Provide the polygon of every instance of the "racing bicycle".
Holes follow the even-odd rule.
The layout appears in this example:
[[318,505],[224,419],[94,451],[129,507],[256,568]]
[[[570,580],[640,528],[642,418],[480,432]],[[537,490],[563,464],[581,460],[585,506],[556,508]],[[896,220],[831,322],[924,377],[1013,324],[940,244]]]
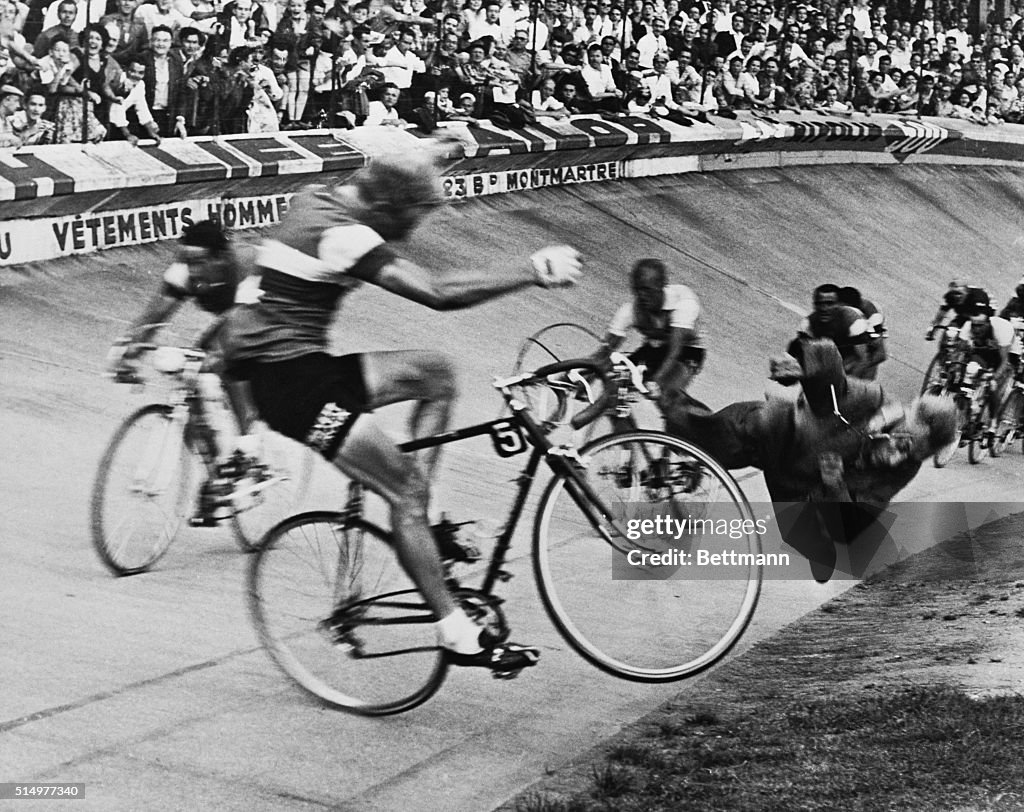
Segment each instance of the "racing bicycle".
[[[166,397],[138,408],[121,422],[102,455],[92,491],[90,513],[92,542],[104,565],[117,576],[146,572],[166,553],[185,519],[203,498],[212,498],[213,483],[223,483],[222,450],[232,447],[230,433],[238,431],[217,375],[207,370],[208,353],[198,346],[184,347],[141,344],[139,350],[150,354],[153,370],[162,376]],[[253,550],[268,528],[295,510],[310,480],[314,457],[308,449],[268,430],[262,434],[260,458],[240,461],[222,499],[237,543],[245,551]],[[123,365],[114,375],[114,381],[141,388],[149,382],[138,364]]]
[[1019,365],[1010,389],[1000,405],[998,416],[998,426],[990,446],[990,454],[994,457],[998,457],[1011,447],[1014,441],[1019,438],[1021,442],[1021,450],[1024,454],[1024,360]]
[[991,372],[977,369],[978,364],[969,360],[969,354],[965,348],[953,345],[939,350],[944,364],[936,373],[930,365],[923,393],[952,397],[957,409],[956,439],[934,455],[933,462],[936,467],[943,467],[948,464],[960,447],[967,446],[969,462],[975,465],[981,461],[984,450],[990,447],[993,439],[988,432],[990,417],[989,397],[990,389],[994,384]]
[[[753,615],[761,586],[760,537],[745,495],[726,469],[700,448],[662,432],[638,431],[601,437],[582,448],[552,445],[544,424],[548,416],[535,417],[528,403],[538,401],[528,390],[556,386],[575,371],[603,381],[606,374],[589,360],[565,360],[495,382],[510,414],[480,424],[405,443],[401,449],[410,452],[486,435],[500,458],[527,454],[505,521],[490,556],[468,574],[475,586],[449,572],[449,585],[467,613],[501,642],[511,631],[495,587],[513,577],[506,567],[516,528],[543,462],[552,474],[538,501],[532,536],[533,571],[544,608],[565,641],[593,665],[620,678],[642,682],[678,681],[710,667],[737,643]],[[248,567],[248,605],[259,636],[274,661],[295,683],[330,707],[373,716],[404,712],[426,701],[443,683],[449,663],[435,639],[433,614],[398,562],[389,532],[366,519],[363,486],[354,482],[342,510],[309,512],[286,519],[268,532]],[[737,520],[742,531],[734,538],[686,535],[671,539],[638,534],[632,522],[656,516]],[[659,566],[643,555],[699,546],[710,549],[724,543],[747,561],[722,577],[673,565]],[[571,418],[577,427],[599,414],[599,404],[589,404]]]

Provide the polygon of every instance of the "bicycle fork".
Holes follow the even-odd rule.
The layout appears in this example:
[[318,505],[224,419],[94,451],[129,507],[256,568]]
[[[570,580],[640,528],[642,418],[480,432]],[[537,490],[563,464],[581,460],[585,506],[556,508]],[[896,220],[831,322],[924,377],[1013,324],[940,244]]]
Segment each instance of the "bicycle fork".
[[148,498],[156,497],[176,485],[175,476],[178,469],[179,456],[186,448],[185,431],[188,417],[187,408],[184,404],[178,404],[173,409],[168,419],[148,438],[146,452],[133,473],[132,482],[132,491]]

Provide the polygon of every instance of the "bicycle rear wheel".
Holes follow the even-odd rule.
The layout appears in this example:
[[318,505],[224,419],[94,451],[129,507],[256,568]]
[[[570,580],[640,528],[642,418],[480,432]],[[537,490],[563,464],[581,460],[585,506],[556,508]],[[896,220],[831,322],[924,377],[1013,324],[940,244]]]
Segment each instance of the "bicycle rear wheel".
[[[755,611],[761,583],[761,569],[756,560],[761,545],[749,504],[736,482],[718,462],[694,445],[660,432],[636,432],[600,438],[581,451],[587,465],[579,474],[590,493],[579,494],[574,479],[561,473],[548,484],[538,507],[534,538],[534,568],[545,609],[562,635],[575,650],[602,670],[633,681],[656,682],[676,680],[698,673],[721,659],[738,641]],[[693,534],[692,529],[678,537],[628,539],[622,532],[628,517],[654,519],[657,515],[681,521],[706,519],[749,522],[738,538]],[[744,556],[745,565],[722,568],[692,566],[702,548],[708,555],[733,551]],[[642,564],[644,554],[669,554],[666,565]],[[598,502],[615,517],[616,527],[606,517],[592,522]]]
[[[545,326],[521,342],[512,371],[513,375],[530,371],[555,362],[578,358],[585,358],[594,354],[601,342],[601,336],[584,326],[569,322],[559,322]],[[544,385],[540,384],[528,389],[520,388],[520,397],[530,406],[531,410],[542,422],[552,416],[557,405],[554,394]],[[613,424],[607,415],[601,415],[572,434],[572,445],[580,447],[613,430]],[[588,405],[588,401],[584,396],[589,393],[595,400],[602,390],[585,390],[581,388],[577,391],[580,399],[573,398],[559,422],[567,422],[573,413],[580,411]]]
[[259,490],[251,497],[252,501],[232,516],[232,530],[236,541],[242,550],[247,552],[254,551],[268,530],[282,520],[295,513],[305,495],[311,481],[314,463],[314,454],[311,449],[268,429],[262,434],[262,450],[259,461],[266,467],[264,474],[268,479],[262,483],[253,483]]
[[301,687],[330,707],[370,716],[394,714],[416,707],[435,693],[444,679],[448,664],[435,640],[434,616],[401,566],[384,532],[361,520],[348,520],[341,514],[321,511],[301,514],[285,520],[270,531],[250,562],[248,573],[248,600],[250,612],[261,640],[278,666]]
[[115,433],[101,459],[91,497],[91,536],[93,544],[103,563],[116,575],[129,575],[146,571],[165,553],[178,532],[193,492],[195,461],[184,439],[183,427],[174,420],[172,407],[165,404],[151,404],[140,409],[125,419]]

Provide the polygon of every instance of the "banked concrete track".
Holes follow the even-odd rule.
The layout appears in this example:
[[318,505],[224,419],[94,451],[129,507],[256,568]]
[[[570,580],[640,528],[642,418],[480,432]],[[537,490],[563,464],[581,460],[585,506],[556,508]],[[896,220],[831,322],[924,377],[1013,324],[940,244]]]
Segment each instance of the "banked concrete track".
[[[526,562],[527,532],[517,542],[516,578],[506,591],[518,637],[544,647],[542,666],[512,683],[495,682],[480,673],[456,673],[427,705],[401,717],[373,721],[322,710],[290,686],[258,648],[241,599],[243,560],[225,531],[187,531],[152,574],[115,581],[102,568],[88,543],[87,500],[97,458],[119,418],[140,400],[99,377],[106,347],[154,289],[171,251],[158,245],[5,273],[0,279],[0,513],[1,607],[0,780],[86,781],[88,795],[71,809],[487,809],[687,686],[638,686],[605,677],[568,650],[541,612]],[[887,312],[892,333],[883,378],[902,398],[912,397],[933,348],[921,339],[939,296],[953,274],[987,285],[1002,303],[1022,273],[1024,175],[1008,170],[916,166],[881,169],[863,167],[750,171],[566,188],[477,200],[451,209],[421,230],[409,253],[435,266],[480,264],[498,274],[547,242],[580,245],[588,262],[585,284],[568,292],[531,291],[469,311],[436,315],[367,287],[353,296],[335,332],[339,348],[437,347],[457,357],[463,394],[455,422],[470,423],[498,413],[489,378],[510,368],[519,339],[551,321],[576,321],[598,330],[627,293],[626,269],[638,256],[660,256],[703,297],[711,358],[694,394],[714,405],[760,395],[768,353],[784,345],[821,280],[858,285]],[[916,500],[1020,500],[1024,495],[1024,461],[1018,454],[970,468],[962,458],[945,471],[925,470],[904,496]],[[494,493],[514,472],[513,464],[496,465],[485,442],[452,448],[437,501],[463,518],[498,518]],[[770,582],[744,646],[821,603],[850,583]],[[310,506],[329,506],[340,482],[321,470]],[[759,477],[744,482],[754,500],[764,495]],[[202,321],[186,315],[182,333]]]

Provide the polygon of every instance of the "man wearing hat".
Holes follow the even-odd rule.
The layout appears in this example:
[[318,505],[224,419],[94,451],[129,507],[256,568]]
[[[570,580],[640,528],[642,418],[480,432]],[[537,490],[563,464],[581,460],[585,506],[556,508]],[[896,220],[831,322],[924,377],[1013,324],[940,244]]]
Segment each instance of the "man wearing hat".
[[14,132],[11,119],[16,112],[20,109],[23,92],[13,85],[2,85],[0,89],[0,147],[20,146],[21,140]]
[[529,32],[525,27],[520,27],[515,32],[507,49],[505,60],[511,70],[518,78],[521,86],[526,87],[534,84],[530,80],[534,57],[527,45],[529,38]]

